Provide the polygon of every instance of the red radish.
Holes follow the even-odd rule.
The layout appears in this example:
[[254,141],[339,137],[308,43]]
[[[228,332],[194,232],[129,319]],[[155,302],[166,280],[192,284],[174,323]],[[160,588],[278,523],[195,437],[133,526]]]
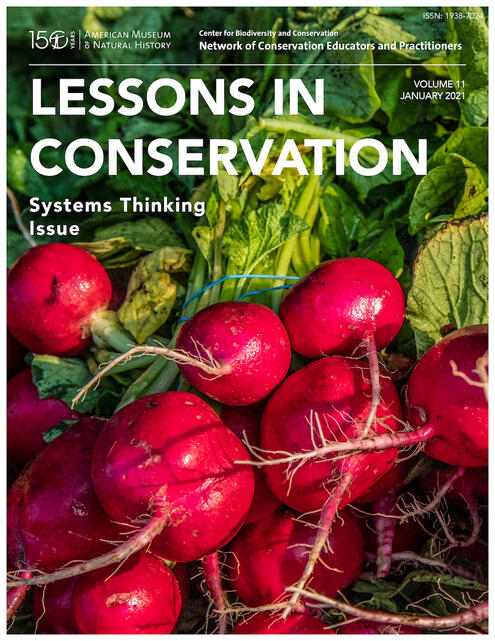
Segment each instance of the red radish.
[[82,415],[78,412],[72,410],[62,401],[58,399],[41,399],[36,386],[32,381],[31,369],[25,369],[8,381],[7,386],[7,453],[9,460],[19,465],[23,465],[29,461],[47,445],[43,438],[43,433],[62,421],[75,420]]
[[[367,365],[355,359],[333,356],[310,363],[287,378],[268,401],[262,420],[261,441],[263,450],[273,453],[267,456],[277,461],[285,458],[274,453],[287,452],[287,463],[267,464],[265,470],[270,488],[282,502],[301,512],[320,510],[334,488],[339,484],[351,458],[334,459],[324,451],[327,444],[342,443],[360,437],[369,412],[371,385],[366,379]],[[340,508],[370,489],[395,463],[397,452],[393,449],[380,452],[360,453],[352,458],[354,470],[352,481],[339,501]],[[382,397],[376,413],[378,421],[374,429],[376,434],[395,432],[400,428],[401,408],[397,392],[388,377],[380,374]]]
[[388,270],[378,263],[364,258],[341,258],[322,263],[289,290],[281,304],[280,316],[288,332],[293,349],[298,353],[309,358],[317,358],[324,355],[335,354],[350,355],[372,334],[378,350],[382,349],[390,343],[399,331],[404,319],[404,295],[398,282]]
[[227,405],[241,406],[253,404],[265,398],[284,378],[289,368],[291,355],[289,338],[283,325],[275,313],[263,305],[241,302],[226,302],[215,304],[201,310],[183,325],[176,342],[176,349],[160,346],[137,345],[114,359],[97,374],[75,397],[74,402],[78,401],[92,385],[96,383],[114,367],[134,356],[143,355],[159,355],[176,362],[186,380],[202,393]]
[[333,630],[328,629],[322,621],[314,617],[305,615],[289,615],[286,619],[282,619],[279,615],[262,612],[252,616],[248,616],[241,620],[233,629],[232,634],[336,634]]
[[378,624],[370,621],[360,620],[358,621],[353,621],[348,624],[341,625],[337,630],[338,634],[373,634],[377,635],[384,634],[418,634],[418,629],[411,626],[404,625]]
[[[297,520],[297,515],[288,510],[277,512],[264,520],[244,527],[232,542],[230,548],[235,560],[229,564],[229,573],[232,584],[242,601],[249,606],[258,606],[270,604],[288,596],[286,589],[299,579],[307,562],[308,549],[313,542],[319,517],[311,515]],[[318,592],[334,597],[338,591],[354,584],[361,572],[363,557],[362,535],[352,517],[343,509],[337,519],[328,538],[328,544],[322,552],[315,566],[311,587]]]
[[172,632],[178,619],[181,608],[181,597],[176,579],[173,573],[163,561],[150,554],[139,552],[131,557],[122,565],[111,568],[103,568],[80,577],[75,586],[72,601],[73,612],[79,631],[83,634],[168,634]]
[[253,472],[245,466],[235,465],[234,460],[247,457],[246,450],[236,436],[226,428],[211,407],[195,395],[181,392],[169,392],[147,396],[124,407],[109,420],[96,443],[93,460],[93,478],[96,492],[108,514],[119,522],[133,522],[152,507],[153,521],[158,520],[165,531],[153,541],[151,549],[164,558],[185,562],[195,560],[219,548],[231,539],[244,521],[251,502],[254,487]]
[[[328,448],[347,446],[357,441],[360,450],[374,433],[376,438],[389,438],[400,426],[401,408],[397,392],[389,378],[378,371],[381,393],[376,404],[371,382],[366,377],[368,366],[356,359],[333,356],[310,363],[287,378],[268,402],[262,419],[261,440],[263,450],[268,452],[265,470],[270,488],[281,501],[302,512],[322,510],[312,549],[307,558],[307,565],[290,600],[291,607],[295,606],[299,598],[297,590],[303,588],[311,576],[318,558],[326,542],[337,512],[356,497],[369,490],[376,481],[391,468],[396,459],[397,451],[393,449],[375,452],[359,451],[349,457],[335,457]],[[372,414],[376,421],[369,421]]]
[[290,363],[290,343],[285,329],[277,315],[270,309],[257,303],[235,302],[224,302],[210,306],[198,312],[183,326],[176,343],[177,350],[201,357],[207,360],[212,357],[221,367],[222,375],[215,377],[206,377],[196,366],[184,364],[179,366],[184,377],[201,392],[227,405],[250,405],[263,399],[281,382],[287,373]]
[[26,367],[24,358],[26,351],[7,329],[7,375],[9,379]]
[[24,470],[10,489],[8,500],[8,550],[10,559],[15,568],[20,570],[37,568],[46,572],[52,571],[75,559],[86,559],[111,548],[107,541],[118,539],[118,532],[101,508],[93,489],[90,473],[91,458],[96,437],[104,421],[92,418],[84,418],[44,448],[29,466]]
[[33,614],[36,624],[36,631],[45,634],[78,634],[78,629],[74,617],[72,609],[72,596],[77,577],[61,581],[42,587],[36,587],[34,591],[33,608]]
[[112,293],[110,281],[104,269],[96,259],[84,250],[67,244],[54,243],[37,246],[26,251],[14,264],[9,271],[7,281],[7,321],[9,330],[22,345],[32,352],[66,356],[78,354],[90,344],[90,328],[94,315],[108,307]]
[[87,562],[40,577],[35,577],[29,582],[41,584],[87,572],[119,562],[138,550],[148,547],[161,558],[183,562],[195,560],[220,548],[231,539],[242,525],[251,503],[254,489],[254,475],[250,466],[234,464],[236,460],[246,460],[248,454],[240,441],[223,423],[207,403],[193,394],[181,392],[168,392],[146,396],[128,404],[107,421],[95,444],[92,463],[92,477],[96,493],[109,517],[137,532],[110,552]]
[[[260,424],[264,406],[261,403],[256,405],[240,407],[225,406],[222,410],[221,415],[222,421],[248,446],[260,446]],[[274,512],[280,506],[280,502],[272,493],[268,485],[264,474],[262,470],[254,468],[255,482],[255,489],[252,503],[245,522],[249,523],[264,519]]]
[[480,361],[485,357],[488,348],[487,333],[487,325],[476,325],[454,331],[441,340],[424,355],[413,371],[407,385],[405,400],[406,418],[413,427],[430,429],[432,439],[426,442],[425,452],[434,459],[453,465],[459,465],[467,467],[488,465],[488,407],[484,389],[483,374],[480,379]]

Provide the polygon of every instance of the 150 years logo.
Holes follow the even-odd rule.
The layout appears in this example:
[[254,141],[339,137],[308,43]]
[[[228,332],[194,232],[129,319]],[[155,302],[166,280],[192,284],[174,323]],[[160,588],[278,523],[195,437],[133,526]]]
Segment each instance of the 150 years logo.
[[31,49],[45,49],[50,48],[58,50],[67,47],[71,41],[73,36],[72,32],[68,34],[62,30],[57,30],[49,33],[47,30],[40,30],[36,31],[30,30],[29,32],[31,36]]

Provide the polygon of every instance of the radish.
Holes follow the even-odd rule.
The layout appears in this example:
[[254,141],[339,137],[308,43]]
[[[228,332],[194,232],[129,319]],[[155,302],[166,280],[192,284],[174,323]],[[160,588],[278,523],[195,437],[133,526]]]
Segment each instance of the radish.
[[413,370],[407,385],[405,399],[406,418],[412,426],[428,432],[430,440],[426,442],[425,452],[434,459],[450,464],[468,467],[488,465],[488,406],[485,394],[486,369],[483,363],[486,357],[488,346],[488,325],[477,325],[457,330],[449,334],[428,351]]
[[[318,517],[312,515],[299,518],[292,511],[280,510],[264,520],[243,527],[229,546],[235,560],[229,564],[229,574],[232,585],[243,602],[250,607],[271,604],[288,596],[285,589],[300,578],[306,564],[308,550],[312,544],[318,523]],[[342,510],[328,538],[328,545],[323,549],[315,566],[311,586],[324,594],[334,596],[341,590],[354,584],[360,575],[363,561],[363,544],[360,530],[352,518],[346,511]]]
[[84,250],[67,244],[54,243],[34,247],[26,251],[14,264],[9,271],[7,279],[7,322],[9,330],[22,345],[32,352],[66,356],[77,354],[90,345],[90,327],[96,315],[108,307],[112,293],[111,283],[105,270],[97,260]]
[[[44,448],[27,468],[21,474],[11,488],[8,497],[8,553],[13,566],[20,571],[37,569],[46,572],[52,571],[73,560],[89,558],[110,548],[108,542],[118,538],[118,531],[103,511],[94,492],[90,474],[91,457],[96,436],[104,421],[85,417]],[[28,583],[31,579],[20,582]]]
[[103,568],[80,577],[75,586],[72,599],[73,612],[80,634],[168,634],[172,632],[178,619],[181,608],[181,597],[177,581],[173,573],[163,561],[150,554],[140,552],[126,560],[124,564],[113,568]]
[[416,634],[418,633],[417,629],[411,626],[405,625],[378,624],[373,622],[362,620],[356,621],[352,620],[350,623],[341,625],[337,630],[338,634],[373,634],[377,635],[384,634]]
[[[333,356],[310,363],[287,378],[268,402],[262,418],[261,435],[262,451],[268,451],[265,470],[270,488],[282,502],[301,512],[320,510],[327,500],[330,492],[341,485],[341,478],[346,473],[352,459],[354,470],[352,481],[342,492],[337,504],[342,507],[372,487],[376,481],[392,467],[396,459],[396,451],[392,449],[381,452],[361,453],[354,457],[334,459],[326,450],[360,437],[369,412],[371,385],[366,380],[367,365],[355,359]],[[400,428],[401,408],[397,392],[388,377],[381,373],[382,398],[376,413],[377,423],[374,429],[376,434],[393,433]]]
[[286,619],[282,619],[276,614],[271,614],[267,612],[261,612],[252,616],[248,616],[241,620],[233,629],[232,634],[336,634],[333,630],[328,629],[323,622],[313,616],[290,614]]
[[111,517],[120,522],[132,522],[151,509],[152,518],[146,528],[164,529],[163,535],[154,539],[151,550],[170,560],[185,562],[199,559],[207,553],[215,551],[231,539],[244,521],[252,499],[254,483],[252,470],[234,464],[235,460],[246,456],[246,451],[237,437],[227,429],[208,404],[192,394],[181,392],[169,392],[145,397],[126,406],[111,418],[96,443],[93,461],[93,478],[96,492],[104,508]]
[[[401,409],[397,391],[388,377],[380,373],[381,396],[374,412],[376,420],[374,426],[369,423],[370,408],[372,404],[371,383],[366,379],[367,365],[357,360],[338,356],[331,356],[311,363],[289,376],[269,400],[263,415],[261,433],[262,452],[268,451],[265,470],[270,488],[281,501],[301,512],[321,510],[320,524],[314,538],[314,547],[298,586],[300,588],[309,580],[316,562],[331,529],[337,510],[371,488],[374,483],[391,468],[398,453],[393,449],[373,453],[359,452],[347,458],[335,458],[330,450],[356,443],[360,449],[372,433],[388,438],[400,427]],[[290,603],[295,606],[298,597],[295,591]]]
[[[246,446],[260,446],[260,424],[264,406],[260,404],[255,405],[240,407],[226,406],[222,409],[221,416],[222,421],[243,441]],[[271,491],[268,485],[264,474],[262,470],[254,468],[255,482],[255,488],[252,503],[245,522],[249,523],[264,519],[274,512],[280,506],[280,502]]]
[[281,382],[287,373],[290,363],[290,343],[285,329],[277,315],[267,307],[256,303],[234,302],[226,302],[212,305],[200,311],[184,324],[178,337],[176,345],[177,350],[196,355],[206,360],[212,357],[220,366],[219,377],[207,378],[195,365],[179,364],[183,376],[201,392],[227,405],[250,405],[263,399]]
[[283,325],[275,313],[263,305],[241,302],[225,302],[212,305],[199,311],[182,326],[176,342],[176,349],[160,346],[137,345],[114,359],[99,372],[74,398],[74,404],[85,395],[86,391],[118,364],[138,355],[159,355],[176,362],[184,378],[202,393],[227,405],[251,405],[265,398],[284,378],[289,368],[291,355],[289,338]]
[[23,465],[29,461],[47,445],[42,434],[62,421],[75,420],[81,416],[78,412],[72,410],[62,401],[58,399],[41,399],[36,386],[32,381],[31,369],[25,369],[8,381],[7,386],[7,452],[9,460],[18,465]]
[[254,488],[254,475],[249,466],[234,464],[237,459],[245,460],[248,455],[240,440],[225,426],[207,403],[192,394],[181,392],[168,392],[147,396],[128,404],[107,421],[96,440],[92,462],[92,477],[96,493],[109,517],[135,532],[130,538],[107,554],[43,577],[35,577],[29,582],[40,584],[91,571],[123,560],[133,553],[149,546],[152,552],[165,559],[182,562],[192,561],[217,550],[229,541],[242,525],[251,504]]
[[387,346],[399,332],[405,316],[405,300],[400,284],[388,270],[380,264],[364,258],[342,258],[323,262],[289,290],[281,304],[280,315],[289,335],[292,347],[297,353],[310,358],[318,358],[325,355],[368,355],[372,392],[372,400],[367,421],[364,430],[368,432],[375,417],[375,413],[380,401],[380,378],[377,351]]
[[34,591],[33,606],[33,615],[36,622],[36,631],[45,634],[76,634],[79,632],[75,621],[72,609],[72,596],[77,577],[73,577],[64,581],[60,581],[42,588],[36,587]]
[[398,282],[390,272],[380,264],[364,258],[341,258],[322,263],[289,290],[281,303],[280,316],[288,332],[293,349],[298,353],[309,358],[316,358],[330,354],[349,355],[372,337],[378,351],[387,346],[397,334],[404,320],[404,295]]

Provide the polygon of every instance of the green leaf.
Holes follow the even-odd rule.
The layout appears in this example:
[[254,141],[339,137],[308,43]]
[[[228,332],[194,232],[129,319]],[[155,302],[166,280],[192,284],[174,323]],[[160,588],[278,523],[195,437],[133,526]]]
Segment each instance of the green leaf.
[[18,147],[13,147],[8,150],[7,157],[7,176],[8,184],[16,191],[29,196],[35,193],[42,199],[50,199],[50,192],[45,186],[42,179],[34,170],[31,165],[28,157],[24,150]]
[[177,291],[177,285],[170,275],[190,270],[190,264],[189,259],[191,252],[182,248],[172,247],[164,247],[152,253],[140,260],[133,272],[129,281],[126,297],[117,314],[119,320],[127,331],[135,338],[138,343],[142,343],[166,321],[172,310],[175,302]]
[[57,424],[53,427],[43,433],[43,439],[45,443],[49,443],[54,440],[61,434],[78,421],[75,420],[65,420],[67,421],[62,421]]
[[465,158],[480,167],[486,170],[488,166],[488,127],[460,127],[454,131],[442,146],[438,148],[428,163],[430,168],[447,163],[450,155],[451,154],[457,154]]
[[290,238],[307,229],[307,225],[302,218],[285,210],[282,205],[270,201],[256,211],[250,211],[244,214],[239,222],[229,227],[223,238],[223,251],[241,273],[250,274],[258,262]]
[[181,247],[185,246],[180,237],[174,230],[171,225],[159,218],[155,217],[148,217],[139,220],[124,222],[108,226],[103,226],[97,229],[94,237],[95,241],[111,239],[122,238],[131,246],[135,249],[145,251],[153,251],[166,246]]
[[414,267],[414,274],[412,286],[408,296],[406,313],[415,334],[419,357],[442,338],[442,328],[446,325],[452,325],[457,328],[475,324],[487,323],[488,305],[488,220],[486,214],[476,218],[465,218],[460,221],[452,221],[448,223],[429,239],[419,252]]
[[[461,44],[462,50],[450,50],[447,56],[448,62],[452,65],[463,65],[449,67],[450,76],[455,83],[465,82],[463,86],[456,85],[455,89],[464,92],[465,99],[458,101],[464,122],[474,126],[484,125],[488,117],[488,28],[484,18],[460,19],[454,18],[451,13],[457,11],[456,7],[452,8],[446,7],[447,31],[447,44]],[[462,7],[462,11],[474,13],[483,17],[483,10],[478,7]]]
[[454,214],[455,219],[463,218],[469,216],[475,216],[480,212],[486,210],[488,196],[487,175],[476,166],[461,157],[458,157],[465,167],[466,178],[461,198],[457,204]]
[[376,220],[367,219],[351,197],[338,185],[331,183],[325,187],[320,202],[320,217],[318,227],[318,235],[323,248],[330,258],[353,256],[365,257],[381,263],[398,276],[403,269],[404,257],[404,251],[397,238],[395,230],[386,219]]
[[383,265],[393,273],[397,278],[402,271],[404,263],[404,250],[398,240],[395,231],[393,227],[389,227],[374,241],[371,244],[368,249],[361,253],[360,256],[376,261]]
[[218,187],[221,199],[228,203],[229,201],[234,199],[237,193],[238,184],[239,178],[235,175],[229,175],[223,168],[219,170],[217,178]]
[[30,248],[29,244],[22,234],[14,230],[8,229],[7,232],[7,267],[10,268],[13,264],[26,250]]
[[381,107],[388,117],[387,130],[392,135],[407,131],[410,127],[425,119],[430,102],[418,100],[412,101],[400,99],[404,91],[410,91],[413,80],[423,78],[424,71],[420,69],[399,69],[395,67],[379,67],[375,70],[377,90],[381,100]]
[[409,229],[411,234],[417,234],[439,208],[442,205],[454,197],[459,189],[459,184],[463,184],[465,179],[465,172],[463,164],[459,162],[450,162],[449,164],[437,166],[428,172],[421,180],[415,192],[409,211]]
[[367,226],[366,219],[352,198],[337,184],[332,183],[326,186],[320,201],[320,210],[321,214],[318,229],[320,241],[325,252],[332,258],[348,256],[356,247],[358,236]]
[[[84,361],[78,358],[64,358],[48,355],[35,355],[31,364],[33,381],[37,388],[40,398],[58,398],[71,407],[73,398],[82,387],[91,380],[92,376]],[[84,399],[79,402],[75,408],[78,412],[89,413],[104,416],[110,416],[113,412],[119,396],[117,387],[110,378],[103,378],[96,390],[92,389],[88,391]]]
[[[369,50],[362,51],[356,50],[339,51],[339,61],[350,66],[338,67],[328,67],[326,71],[327,77],[324,88],[324,95],[325,113],[335,115],[348,122],[355,123],[368,122],[379,108],[381,103],[375,87],[375,80],[373,66],[373,52]],[[301,78],[310,88],[316,79],[321,77],[321,68],[316,66],[309,66]],[[331,51],[322,54],[318,57],[317,62],[335,62],[335,52]],[[348,33],[338,40],[353,42],[354,37]],[[317,42],[322,42],[320,37]],[[303,38],[307,40],[311,38]]]
[[198,225],[192,230],[192,235],[197,244],[199,249],[206,260],[209,267],[211,269],[213,265],[213,253],[215,230],[211,227],[204,225]]
[[106,269],[129,267],[135,264],[139,259],[143,252],[135,250],[126,242],[124,238],[111,238],[111,239],[92,242],[86,242],[74,243],[74,245],[79,247],[90,253],[98,259]]

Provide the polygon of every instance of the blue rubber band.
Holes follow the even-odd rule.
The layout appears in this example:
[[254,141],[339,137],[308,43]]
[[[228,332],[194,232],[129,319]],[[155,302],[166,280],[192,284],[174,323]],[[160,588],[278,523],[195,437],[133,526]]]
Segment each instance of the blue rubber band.
[[246,297],[254,295],[261,294],[266,292],[278,290],[283,289],[287,289],[293,286],[291,285],[280,285],[282,286],[277,286],[275,287],[257,290],[245,293],[237,300],[241,301]]
[[300,277],[294,276],[283,276],[260,274],[250,274],[246,275],[243,274],[239,275],[228,275],[223,277],[216,281],[205,286],[189,297],[183,304],[181,308],[181,311],[193,300],[200,295],[209,289],[228,280],[233,279],[246,278],[250,279],[255,278],[263,279],[282,280],[300,280]]

